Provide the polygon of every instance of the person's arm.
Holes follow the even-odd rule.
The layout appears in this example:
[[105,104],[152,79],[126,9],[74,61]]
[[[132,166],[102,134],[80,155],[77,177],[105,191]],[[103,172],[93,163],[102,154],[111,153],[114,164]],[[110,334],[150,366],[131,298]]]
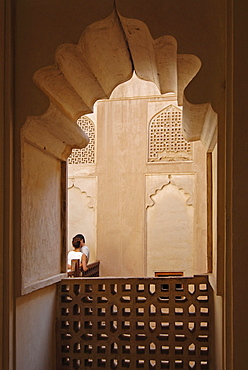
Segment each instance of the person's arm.
[[[71,252],[68,252],[67,257],[68,265],[67,263],[68,269],[71,269],[71,263],[70,265],[71,261],[69,258],[69,253]],[[70,261],[70,262],[69,263],[69,261]]]
[[83,271],[87,271],[88,270],[87,265],[87,257],[84,253],[82,256],[82,267]]

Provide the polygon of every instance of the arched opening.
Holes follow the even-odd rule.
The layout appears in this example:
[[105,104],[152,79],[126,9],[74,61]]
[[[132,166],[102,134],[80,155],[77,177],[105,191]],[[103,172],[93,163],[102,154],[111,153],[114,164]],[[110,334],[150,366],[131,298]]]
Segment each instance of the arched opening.
[[[60,279],[62,273],[66,273],[66,223],[64,218],[65,206],[65,162],[72,148],[81,148],[87,146],[88,138],[76,123],[77,118],[91,112],[95,100],[108,98],[115,87],[131,78],[134,69],[139,78],[154,83],[162,95],[169,93],[175,94],[179,106],[183,104],[183,128],[184,136],[190,141],[201,140],[207,151],[211,151],[216,142],[217,116],[213,110],[210,103],[205,103],[195,106],[186,100],[184,92],[185,88],[199,70],[201,64],[198,58],[192,55],[177,54],[177,42],[172,36],[166,36],[153,40],[145,24],[139,21],[127,19],[114,12],[104,20],[91,24],[83,33],[77,45],[63,44],[56,50],[55,65],[43,68],[34,74],[34,80],[39,87],[50,99],[50,107],[41,117],[28,117],[23,129],[23,170],[24,174],[23,199],[23,219],[22,262],[24,271],[30,271],[23,277],[22,288],[24,293]],[[37,189],[41,198],[40,186],[44,191],[44,198],[55,204],[51,212],[48,206],[44,206],[44,210],[36,220],[41,226],[39,231],[43,235],[47,235],[52,223],[56,232],[50,235],[49,239],[54,245],[59,239],[61,247],[57,252],[56,259],[52,269],[48,266],[47,271],[42,270],[37,282],[37,275],[33,276],[32,269],[26,269],[32,262],[33,257],[26,259],[28,255],[28,245],[27,241],[35,238],[32,227],[26,224],[26,215],[31,210],[36,215],[38,209],[32,206]],[[40,261],[53,255],[54,260],[54,253],[48,245],[42,252],[35,257]],[[46,165],[40,166],[38,171],[36,165],[36,157],[42,155],[47,161]],[[51,186],[52,176],[57,183],[55,187]],[[47,186],[43,186],[43,179],[46,178]],[[146,268],[143,261],[143,269],[143,275]],[[128,133],[132,141],[132,132]],[[145,253],[142,248],[140,254]],[[45,196],[46,191],[50,196]],[[41,167],[44,171],[41,175]],[[110,237],[106,235],[105,240]]]
[[[85,130],[88,131],[88,119],[94,126],[94,134],[89,133],[91,148],[89,162],[84,160],[88,147],[81,150],[76,149],[69,158],[68,171],[69,180],[68,191],[69,224],[68,243],[69,248],[74,234],[81,232],[86,235],[87,244],[92,252],[92,256],[101,261],[101,276],[155,276],[155,272],[171,272],[183,271],[184,277],[207,272],[207,201],[206,172],[206,152],[201,142],[188,142],[183,138],[182,127],[182,111],[178,104],[176,94],[161,94],[154,83],[142,80],[134,74],[130,80],[116,87],[108,100],[100,100],[95,104],[94,113],[84,116]],[[82,118],[78,123],[82,127]],[[96,160],[92,164],[92,156]]]
[[[55,139],[59,133],[61,134],[60,125],[64,125],[66,133],[70,132],[70,127],[71,122],[65,118],[65,115],[61,114],[60,119],[55,118],[59,115],[55,108],[54,112],[56,111],[53,116],[48,114],[46,116],[39,119],[31,120],[29,122],[31,126],[31,122],[35,126],[36,124],[36,129],[40,129],[42,126],[42,132],[44,133],[43,129],[47,129],[47,135],[46,140],[41,141],[42,137],[38,137],[38,136],[34,129],[29,132],[30,135],[28,139],[32,142],[36,140],[35,144],[40,150],[45,152],[46,148],[53,154],[54,158],[58,158],[60,155],[60,153],[63,153],[63,162],[70,151],[71,147],[78,146],[78,147],[83,145],[83,141],[81,138],[79,141],[79,135],[74,135],[74,137],[69,137],[69,135],[64,135],[68,137],[61,136],[57,141]],[[48,211],[43,219],[42,217],[39,224],[38,229],[40,228],[40,224],[45,225],[44,218],[53,219],[53,214],[51,215]],[[25,246],[25,241],[29,241],[29,237],[24,237],[26,238],[23,243],[22,249],[23,253],[28,253],[29,253],[28,246]],[[55,223],[52,224],[55,230],[59,230],[61,220],[57,219]],[[30,228],[31,230],[33,225],[31,221],[31,225],[24,225],[23,231],[23,235],[28,234],[28,226],[32,226]],[[54,267],[56,267],[52,272],[55,276],[57,273],[62,271],[57,267],[61,265],[59,263]],[[48,96],[52,96],[51,101],[51,106],[55,104],[56,108],[59,104],[57,104],[56,98],[51,95]],[[48,141],[49,134],[53,145],[42,145],[44,141]],[[49,243],[55,243],[57,238],[53,239],[49,233],[48,235]],[[56,121],[59,121],[58,128],[53,130],[52,131],[52,127]],[[40,247],[39,246],[34,237],[31,241],[35,244],[35,249]],[[49,201],[48,204],[44,209],[48,206],[53,205],[54,197],[52,196],[48,199],[51,199],[51,205]],[[36,261],[38,257],[35,250],[33,261]],[[32,279],[28,282],[29,286],[33,284],[33,275]],[[48,277],[44,275],[40,278],[44,280]],[[24,134],[27,139],[28,133],[28,129]],[[56,169],[59,173],[59,166],[55,165]],[[63,107],[63,113],[68,112]],[[32,171],[30,171],[31,177],[34,177]],[[36,155],[36,151],[33,151],[32,155]],[[24,263],[24,276],[25,274],[25,265],[25,260]],[[59,188],[60,182],[56,182],[58,186]],[[34,183],[34,188],[28,189],[31,190],[35,189],[35,184]],[[79,114],[77,114],[75,119],[79,117]],[[54,146],[54,140],[57,143]],[[39,235],[38,235],[37,239],[40,240]],[[207,99],[204,101],[212,101]],[[75,112],[77,107],[75,104]],[[60,237],[59,232],[57,237]],[[185,44],[185,51],[187,47]],[[60,276],[57,278],[59,279],[62,277]],[[46,192],[42,194],[46,195]],[[54,195],[58,195],[55,192]],[[41,200],[43,197],[41,194]],[[55,198],[59,200],[59,197]],[[58,213],[60,210],[58,207]],[[31,212],[31,216],[34,216]],[[50,254],[52,256],[52,250]],[[50,114],[53,111],[51,110]],[[56,256],[56,258],[60,256]],[[54,209],[53,207],[50,208]],[[188,100],[191,101],[191,99]],[[60,105],[63,106],[63,104]],[[25,170],[26,172],[26,166]],[[26,186],[26,184],[23,185]],[[62,263],[63,266],[63,260]]]

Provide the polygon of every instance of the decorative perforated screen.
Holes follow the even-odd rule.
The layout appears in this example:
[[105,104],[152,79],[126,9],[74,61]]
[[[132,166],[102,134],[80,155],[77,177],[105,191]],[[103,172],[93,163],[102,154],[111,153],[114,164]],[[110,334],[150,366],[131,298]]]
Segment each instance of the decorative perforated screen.
[[211,322],[212,292],[206,276],[191,278],[80,278],[63,280],[58,287],[58,344],[57,369],[63,369],[152,369],[210,369]]
[[77,123],[85,133],[86,133],[89,138],[89,143],[85,148],[81,149],[73,149],[71,154],[68,158],[68,163],[71,164],[91,164],[95,163],[95,126],[92,120],[85,116],[83,116],[77,120]]
[[191,143],[185,140],[183,136],[182,127],[182,110],[172,105],[170,105],[159,113],[151,120],[149,127],[149,153],[148,162],[154,162],[183,161],[192,160],[192,152]]

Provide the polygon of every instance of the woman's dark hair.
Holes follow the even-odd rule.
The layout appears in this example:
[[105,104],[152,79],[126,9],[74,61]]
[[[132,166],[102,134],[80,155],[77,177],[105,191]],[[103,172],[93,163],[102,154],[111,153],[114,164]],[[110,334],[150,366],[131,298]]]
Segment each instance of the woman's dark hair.
[[76,238],[73,238],[73,241],[72,244],[75,249],[80,248],[80,239],[79,241],[76,237],[77,240],[74,240]]
[[76,234],[78,235],[74,236],[73,240],[77,238],[81,241],[82,240],[84,244],[85,242],[85,238],[83,234]]

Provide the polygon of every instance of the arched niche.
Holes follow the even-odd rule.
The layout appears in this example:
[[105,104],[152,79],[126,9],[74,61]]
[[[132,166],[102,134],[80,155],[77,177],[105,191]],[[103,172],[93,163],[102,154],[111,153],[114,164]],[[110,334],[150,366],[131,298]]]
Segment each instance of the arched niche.
[[[56,49],[54,65],[42,68],[35,73],[34,82],[49,99],[51,105],[43,115],[36,117],[28,117],[22,129],[21,141],[22,145],[22,236],[20,293],[24,294],[60,280],[66,272],[66,192],[65,188],[66,176],[65,162],[73,148],[84,148],[88,142],[87,136],[75,122],[81,116],[91,112],[96,100],[109,97],[115,87],[131,78],[134,70],[139,78],[154,82],[162,94],[171,92],[177,95],[179,104],[183,106],[183,128],[185,136],[189,141],[201,140],[209,151],[216,144],[217,116],[209,102],[194,105],[186,99],[184,91],[201,67],[201,61],[195,55],[177,54],[177,42],[173,36],[167,35],[154,40],[145,24],[139,20],[124,18],[115,10],[107,18],[92,24],[85,29],[77,44],[63,44]],[[53,269],[49,268],[53,259]],[[30,268],[35,264],[35,269]]]
[[146,214],[147,220],[147,276],[154,276],[154,271],[183,271],[186,276],[190,276],[193,274],[194,254],[194,239],[193,235],[194,213],[191,202],[189,202],[190,194],[187,193],[180,187],[170,181],[159,189],[152,196],[152,205],[148,205]]

